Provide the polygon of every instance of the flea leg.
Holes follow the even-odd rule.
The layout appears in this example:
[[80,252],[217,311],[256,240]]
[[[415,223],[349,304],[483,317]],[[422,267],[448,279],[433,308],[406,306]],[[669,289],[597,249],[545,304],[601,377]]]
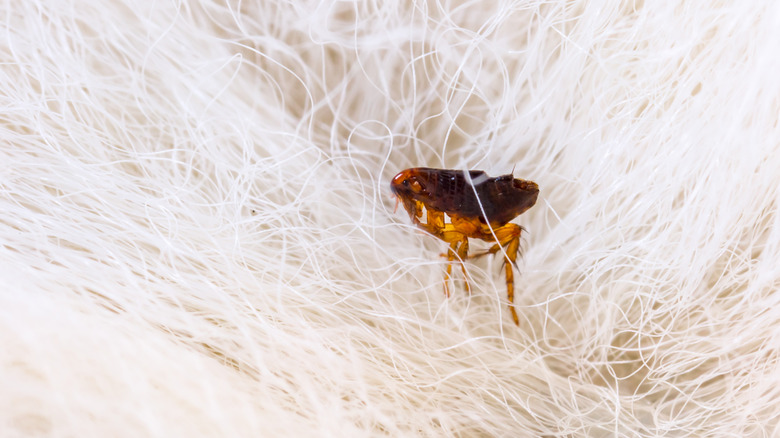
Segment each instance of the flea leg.
[[[488,249],[489,250],[484,250],[473,254],[468,257],[470,259],[474,259],[482,257],[489,254],[494,254],[498,252],[503,245],[495,244]],[[489,234],[487,237],[488,240],[494,241],[492,234]]]
[[447,254],[441,254],[447,258],[447,273],[446,280],[448,281],[451,276],[451,265],[456,259],[460,265],[464,276],[465,285],[468,293],[470,294],[471,290],[465,265],[465,261],[468,254],[469,245],[467,235],[455,229],[454,225],[443,223],[443,214],[441,220],[442,228],[439,234],[439,238],[450,244]]
[[464,277],[465,286],[467,291],[470,296],[471,290],[469,282],[465,265],[465,261],[467,257],[469,247],[468,238],[464,237],[462,241],[460,246],[457,251],[457,254],[459,261]]
[[460,233],[453,231],[451,225],[445,224],[443,212],[431,209],[427,209],[426,224],[418,223],[419,226],[435,236],[451,244],[446,254],[441,254],[447,257],[447,263],[444,280],[444,288],[445,296],[450,297],[450,292],[449,288],[451,277],[452,263],[460,253],[459,243],[462,248],[462,242],[468,239]]
[[422,215],[422,211],[417,209],[417,217],[413,217],[413,220],[418,227],[438,238],[452,243],[453,239],[446,239],[444,236],[444,232],[447,226],[444,222],[444,213],[435,210],[427,209],[426,219],[426,223],[422,223],[419,219]]
[[520,238],[523,228],[513,223],[509,223],[493,230],[498,242],[490,248],[487,252],[480,255],[497,253],[501,247],[505,247],[505,273],[508,299],[510,309],[514,323],[519,326],[519,319],[514,306],[514,282],[513,267],[516,263],[517,255],[519,251]]
[[510,240],[506,248],[505,276],[506,276],[507,293],[510,309],[514,323],[519,326],[519,319],[514,304],[514,288],[513,267],[516,262],[516,258],[519,248],[519,235]]
[[429,233],[450,244],[447,253],[441,255],[447,258],[447,264],[444,281],[444,289],[446,297],[450,296],[449,286],[451,278],[452,264],[457,259],[463,273],[468,293],[470,294],[471,290],[466,271],[464,262],[468,255],[469,244],[468,243],[468,237],[463,233],[459,231],[451,224],[445,223],[443,212],[427,208],[426,223],[421,223],[418,219],[416,222],[418,226]]
[[433,233],[439,237],[439,233],[445,228],[444,216],[443,212],[431,209],[427,209],[427,224],[429,229],[437,230],[437,232]]
[[467,237],[463,236],[461,241],[451,241],[447,255],[442,254],[447,257],[447,264],[445,276],[445,294],[448,298],[450,295],[448,286],[451,279],[451,275],[452,263],[456,261],[460,264],[464,277],[465,286],[468,293],[471,294],[471,289],[468,280],[467,273],[464,262],[468,251],[469,246]]
[[458,250],[458,241],[454,241],[450,243],[449,249],[446,255],[447,259],[447,264],[445,274],[444,283],[445,295],[450,298],[449,285],[451,278],[451,273],[452,263],[454,260]]

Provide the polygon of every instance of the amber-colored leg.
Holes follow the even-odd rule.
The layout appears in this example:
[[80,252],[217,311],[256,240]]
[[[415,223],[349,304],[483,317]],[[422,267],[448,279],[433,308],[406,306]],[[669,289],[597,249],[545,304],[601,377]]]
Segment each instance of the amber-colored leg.
[[514,290],[513,267],[516,262],[516,258],[519,248],[519,235],[510,240],[506,248],[505,274],[506,278],[507,294],[511,313],[514,323],[519,326],[519,319],[514,304]]
[[444,213],[439,211],[428,209],[426,217],[426,223],[424,224],[417,221],[417,225],[428,232],[450,244],[449,248],[446,254],[441,255],[447,257],[447,264],[444,279],[444,290],[445,296],[450,297],[450,292],[449,287],[451,276],[451,265],[460,250],[458,244],[467,239],[462,234],[452,230],[450,224],[444,224]]
[[447,258],[447,264],[444,281],[444,290],[446,297],[450,296],[449,285],[451,278],[452,263],[457,260],[461,267],[463,273],[467,291],[470,295],[471,291],[464,262],[468,255],[469,244],[468,239],[465,234],[455,229],[453,225],[444,222],[444,213],[436,210],[427,209],[426,219],[426,223],[420,222],[418,218],[422,216],[421,205],[413,219],[417,226],[450,244],[447,254],[441,254]]
[[470,285],[468,279],[465,263],[468,253],[469,245],[468,238],[464,237],[464,238],[459,247],[457,253],[462,272],[463,272],[465,285],[467,292],[470,296],[471,292]]
[[450,297],[449,285],[451,278],[451,274],[452,262],[457,252],[458,241],[454,241],[450,243],[449,249],[446,255],[447,259],[447,264],[445,273],[444,284],[445,296]]
[[513,223],[509,223],[493,230],[498,241],[498,243],[492,246],[486,253],[478,254],[477,256],[497,253],[501,247],[505,247],[505,272],[508,300],[511,313],[514,323],[519,326],[519,319],[514,306],[514,282],[513,267],[516,263],[517,255],[519,251],[520,237],[523,228]]
[[469,245],[467,237],[463,236],[461,241],[451,241],[448,252],[445,256],[447,257],[447,265],[445,275],[445,294],[448,298],[450,295],[449,288],[449,284],[451,277],[451,273],[452,263],[456,261],[460,264],[464,277],[465,286],[468,293],[471,294],[471,290],[464,261],[467,257]]

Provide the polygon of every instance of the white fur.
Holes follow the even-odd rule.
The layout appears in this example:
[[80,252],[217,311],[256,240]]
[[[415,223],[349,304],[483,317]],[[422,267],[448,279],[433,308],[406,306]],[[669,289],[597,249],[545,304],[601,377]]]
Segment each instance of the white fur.
[[[462,2],[111,2],[31,0],[6,4],[2,15],[0,216],[0,425],[5,436],[770,436],[778,434],[780,318],[780,127],[780,14],[774,2]],[[403,209],[395,212],[388,180],[411,165],[483,170],[535,180],[542,188],[538,204],[515,221],[527,228],[516,285],[520,327],[510,321],[500,260],[484,258],[467,263],[473,293],[467,296],[457,266],[449,300],[442,293],[444,243],[413,229]],[[474,242],[474,252],[490,245]]]

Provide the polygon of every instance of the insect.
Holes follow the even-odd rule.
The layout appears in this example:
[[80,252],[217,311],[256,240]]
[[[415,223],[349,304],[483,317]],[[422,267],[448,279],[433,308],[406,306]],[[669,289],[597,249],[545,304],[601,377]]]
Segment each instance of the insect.
[[[510,221],[530,208],[535,204],[539,191],[538,185],[531,181],[514,178],[512,174],[490,177],[483,171],[475,170],[467,171],[419,167],[403,170],[391,180],[391,189],[398,199],[403,205],[413,222],[420,228],[449,244],[445,277],[445,295],[449,296],[449,285],[452,263],[457,260],[466,276],[464,261],[468,258],[469,238],[496,243],[485,252],[471,257],[497,253],[504,247],[506,283],[509,305],[514,323],[519,326],[519,321],[514,305],[514,288],[513,267],[520,249],[520,236],[524,228]],[[451,223],[445,223],[445,214],[449,216]],[[470,294],[470,287],[466,278],[466,289]],[[425,210],[425,222],[420,221]]]

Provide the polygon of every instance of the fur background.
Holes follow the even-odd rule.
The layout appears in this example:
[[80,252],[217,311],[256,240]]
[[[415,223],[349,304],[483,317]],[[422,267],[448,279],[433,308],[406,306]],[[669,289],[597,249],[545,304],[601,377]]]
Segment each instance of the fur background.
[[[30,0],[3,4],[0,46],[0,208],[0,426],[3,436],[156,437],[187,436],[701,436],[779,436],[780,394],[780,148],[780,6],[777,2],[491,1],[144,1]],[[469,262],[470,297],[457,270],[451,299],[442,294],[445,244],[414,229],[389,192],[389,179],[411,165],[483,170],[534,180],[542,187],[538,204],[515,221],[527,228],[516,286],[520,327],[510,322],[501,262],[488,257]]]

